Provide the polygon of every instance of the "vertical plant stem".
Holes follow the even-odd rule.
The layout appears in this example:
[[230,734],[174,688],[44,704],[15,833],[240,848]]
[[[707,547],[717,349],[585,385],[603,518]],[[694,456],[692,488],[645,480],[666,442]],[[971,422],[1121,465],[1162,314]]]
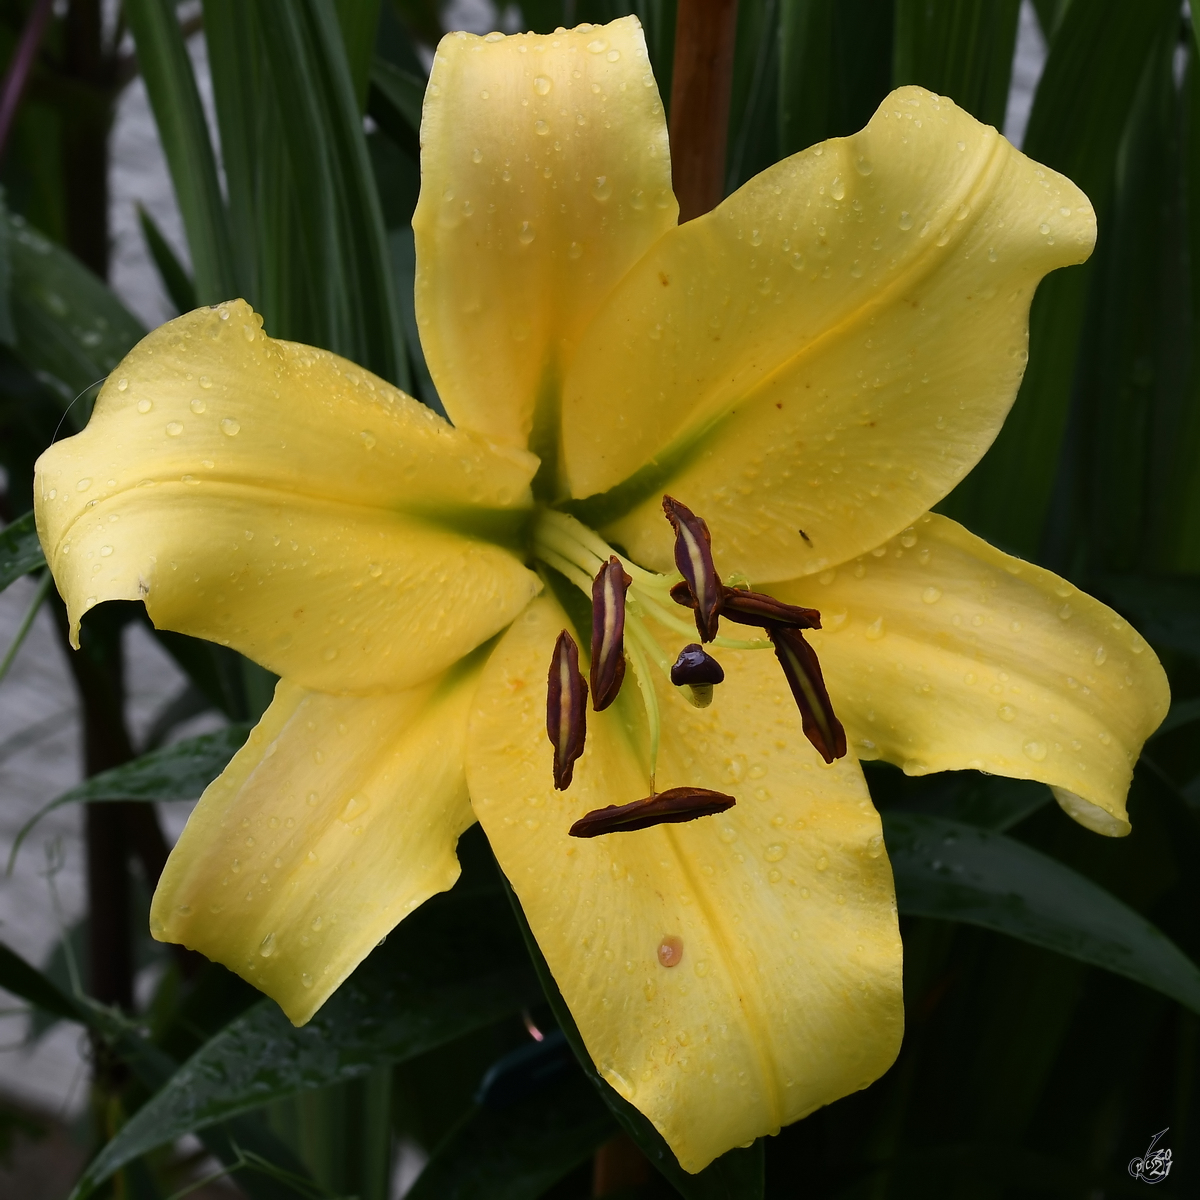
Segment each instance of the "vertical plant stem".
[[53,0],[35,0],[5,75],[0,93],[0,157],[2,157],[22,97],[53,6]]
[[674,189],[680,205],[681,223],[713,209],[723,197],[738,0],[678,0],[669,128]]

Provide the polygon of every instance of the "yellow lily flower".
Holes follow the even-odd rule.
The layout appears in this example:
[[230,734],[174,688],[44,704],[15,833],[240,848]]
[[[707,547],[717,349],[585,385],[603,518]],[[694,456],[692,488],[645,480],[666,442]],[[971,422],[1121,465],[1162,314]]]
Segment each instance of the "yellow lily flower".
[[[38,530],[73,624],[104,599],[143,599],[154,624],[231,645],[282,676],[273,702],[244,747],[202,797],[153,898],[152,932],[224,962],[304,1023],[397,921],[457,878],[456,838],[480,820],[602,1075],[656,1125],[688,1171],[874,1081],[894,1060],[902,1033],[901,954],[891,873],[859,759],[883,758],[913,773],[970,768],[1047,782],[1071,817],[1106,835],[1128,833],[1124,800],[1139,748],[1167,711],[1167,683],[1151,649],[1119,616],[1050,573],[1002,553],[930,510],[983,455],[1012,403],[1025,365],[1029,300],[1042,274],[1088,256],[1096,228],[1087,197],[948,101],[912,86],[891,94],[861,134],[816,146],[765,171],[708,215],[678,227],[663,110],[636,19],[541,36],[447,36],[436,53],[424,109],[417,290],[422,345],[452,425],[366,371],[322,350],[270,339],[244,301],[190,313],[149,334],[105,384],[87,430],[50,448],[37,465]],[[580,637],[594,587],[597,652],[585,738]],[[779,602],[819,611],[819,630],[791,609],[791,628],[747,617]],[[655,794],[656,816],[598,813]],[[720,617],[763,627],[735,635]]]

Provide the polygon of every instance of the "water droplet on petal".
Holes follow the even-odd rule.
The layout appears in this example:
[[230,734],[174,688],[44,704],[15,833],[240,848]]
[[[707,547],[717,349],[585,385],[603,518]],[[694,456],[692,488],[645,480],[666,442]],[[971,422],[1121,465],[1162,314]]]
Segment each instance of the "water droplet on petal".
[[117,390],[123,392],[128,389],[128,379],[122,378],[117,381]]
[[1098,666],[1103,665],[1107,659],[1107,653],[1104,647],[1100,645],[1097,649],[1094,656],[1094,663]]
[[592,196],[597,200],[603,202],[610,198],[612,194],[612,186],[607,176],[600,176],[595,178],[591,191]]
[[786,855],[786,846],[780,843],[769,844],[764,851],[764,855],[765,860],[772,863],[780,861]]
[[153,407],[152,402],[148,399],[143,399],[138,401],[136,407],[138,412],[143,414],[150,411]]
[[302,973],[300,978],[303,987],[310,988],[313,986],[313,980],[311,975],[307,973]]
[[922,593],[922,600],[927,604],[934,604],[942,597],[942,590],[934,586],[929,586],[924,589]]
[[581,244],[572,240],[568,249],[568,257],[573,260],[579,259],[583,253],[583,248]]
[[662,967],[675,967],[683,958],[683,946],[682,939],[675,935],[669,935],[663,938],[657,949],[657,955]]
[[276,946],[276,934],[270,931],[261,942],[259,952],[262,957],[269,957],[274,953]]
[[1025,755],[1035,762],[1041,762],[1047,757],[1047,748],[1045,744],[1038,741],[1032,740],[1024,743],[1023,750]]
[[176,421],[171,421],[165,426],[165,431],[168,436],[175,437],[180,436],[183,432],[184,428],[182,424]]
[[240,431],[241,425],[236,419],[230,418],[225,418],[220,422],[220,426],[223,433],[230,437],[236,436]]
[[911,215],[908,211],[901,211],[898,223],[900,229],[905,231],[910,230],[913,226],[913,219]]
[[550,128],[547,122],[541,119],[537,119],[534,123],[535,132],[540,136],[545,136],[549,134]]
[[882,615],[868,625],[865,631],[865,635],[868,640],[879,640],[885,636],[885,630]]
[[533,82],[533,86],[536,93],[543,96],[547,95],[551,90],[553,86],[553,82],[549,77],[538,75]]
[[840,176],[836,176],[830,186],[830,192],[833,198],[838,201],[843,200],[845,193],[845,187],[844,182]]
[[997,711],[997,715],[1002,721],[1009,722],[1014,721],[1016,714],[1016,710],[1010,705],[1005,704],[999,707]]
[[534,239],[536,235],[532,226],[527,220],[521,224],[518,234],[518,240],[523,245],[529,245]]

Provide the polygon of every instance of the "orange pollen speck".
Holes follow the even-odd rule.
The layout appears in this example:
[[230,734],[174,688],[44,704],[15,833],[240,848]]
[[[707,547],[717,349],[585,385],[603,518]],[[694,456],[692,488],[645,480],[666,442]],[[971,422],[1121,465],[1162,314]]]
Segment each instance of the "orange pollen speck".
[[658,959],[663,967],[673,967],[679,964],[683,956],[683,940],[674,934],[663,938],[657,950]]

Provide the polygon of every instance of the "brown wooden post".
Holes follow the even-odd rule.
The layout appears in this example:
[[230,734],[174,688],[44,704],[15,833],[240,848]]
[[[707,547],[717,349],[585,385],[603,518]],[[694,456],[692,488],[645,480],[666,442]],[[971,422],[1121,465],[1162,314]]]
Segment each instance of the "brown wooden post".
[[678,0],[669,129],[674,190],[680,205],[680,223],[712,210],[724,197],[725,169],[738,0]]

